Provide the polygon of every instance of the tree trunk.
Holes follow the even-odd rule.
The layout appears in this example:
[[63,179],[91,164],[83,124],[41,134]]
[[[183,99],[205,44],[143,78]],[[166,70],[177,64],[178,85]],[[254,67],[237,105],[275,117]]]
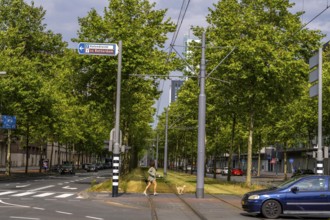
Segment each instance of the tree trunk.
[[231,177],[232,163],[232,159],[234,143],[235,133],[236,120],[236,116],[234,113],[232,116],[233,122],[232,120],[232,125],[231,140],[229,156],[228,161],[228,170],[227,181],[231,181]]
[[60,165],[60,143],[58,143],[58,147],[57,160],[57,165]]
[[49,165],[50,169],[51,170],[53,163],[53,157],[54,145],[54,141],[53,139],[51,149],[50,162],[50,167]]
[[28,173],[29,155],[29,124],[27,124],[27,128],[26,139],[26,160],[25,173]]
[[8,134],[7,147],[7,151],[6,166],[6,173],[4,173],[8,176],[12,175],[11,174],[11,131],[12,130],[8,129]]
[[257,174],[258,178],[260,176],[261,166],[261,154],[260,150],[261,152],[262,142],[261,135],[259,135],[259,143],[258,147],[259,145],[258,150],[258,161]]
[[286,142],[284,145],[284,162],[283,160],[284,166],[284,180],[287,180],[288,179],[287,174],[287,153]]
[[253,140],[254,122],[254,113],[252,110],[250,113],[249,136],[248,139],[247,163],[247,169],[246,184],[249,188],[251,185],[251,177],[252,159],[252,148]]

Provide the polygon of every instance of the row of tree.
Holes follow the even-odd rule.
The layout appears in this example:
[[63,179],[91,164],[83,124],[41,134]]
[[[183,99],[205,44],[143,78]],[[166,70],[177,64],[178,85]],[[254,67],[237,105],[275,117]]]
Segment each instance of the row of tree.
[[[17,119],[17,127],[12,134],[20,140],[28,158],[28,151],[30,146],[44,146],[48,143],[55,142],[69,146],[78,152],[92,154],[102,154],[105,140],[109,139],[110,130],[114,127],[116,87],[117,58],[106,56],[84,56],[78,55],[77,50],[68,48],[61,35],[47,29],[47,25],[43,23],[46,12],[42,7],[36,7],[33,2],[28,4],[23,0],[0,0],[0,70],[8,73],[0,79],[0,113],[6,115],[14,115]],[[155,110],[152,106],[160,94],[156,89],[160,80],[133,76],[133,74],[144,75],[148,74],[167,75],[171,71],[177,68],[178,63],[173,55],[169,57],[162,49],[169,33],[175,31],[175,26],[169,19],[165,19],[166,10],[155,10],[155,4],[151,4],[146,0],[111,0],[101,16],[92,8],[84,18],[78,18],[80,28],[73,42],[117,43],[120,39],[123,43],[122,81],[121,128],[123,135],[123,144],[131,146],[131,167],[137,166],[138,153],[142,151],[152,133],[151,123]]]
[[[213,74],[208,76],[206,81],[207,103],[206,154],[215,156],[221,153],[242,151],[248,154],[248,170],[247,185],[251,184],[250,172],[253,152],[268,144],[280,143],[287,148],[299,143],[308,144],[316,134],[317,120],[317,100],[308,98],[308,59],[321,44],[322,33],[304,28],[300,20],[301,13],[290,13],[291,5],[288,0],[223,0],[215,4],[207,17],[208,24],[206,28],[194,27],[194,35],[201,36],[204,31],[207,37],[207,72]],[[114,127],[116,87],[117,58],[105,56],[78,56],[76,49],[68,49],[61,35],[48,30],[43,22],[46,11],[22,0],[0,0],[0,70],[8,72],[6,76],[0,79],[0,113],[8,115],[15,115],[17,119],[17,128],[13,134],[23,140],[23,147],[28,151],[30,145],[43,145],[49,142],[56,142],[74,147],[77,152],[98,154],[102,152],[104,140],[108,139],[110,130]],[[167,39],[167,35],[175,30],[175,26],[166,16],[166,10],[155,10],[155,5],[146,0],[111,0],[101,16],[93,9],[84,17],[78,19],[80,27],[73,42],[86,42],[115,43],[122,39],[123,45],[122,90],[121,117],[120,125],[123,135],[123,144],[131,146],[129,163],[131,168],[138,164],[139,155],[150,142],[153,132],[150,124],[155,111],[152,106],[161,93],[157,89],[159,79],[142,76],[147,75],[162,75],[166,77],[172,70],[183,69],[180,61],[162,50]],[[169,145],[170,158],[189,158],[194,161],[197,155],[198,79],[193,77],[186,81],[179,94],[178,100],[171,105],[169,112]],[[324,134],[328,135],[329,117],[327,113],[330,106],[328,95],[329,81],[328,77],[329,64],[326,57],[324,65]],[[190,63],[198,69],[201,54],[197,44],[191,47]],[[163,114],[156,130],[160,134],[164,134],[165,116]],[[232,50],[230,56],[218,67],[219,62]],[[193,73],[185,72],[189,76]]]
[[[308,60],[322,44],[321,40],[324,36],[318,31],[306,29],[299,19],[303,12],[292,13],[290,9],[294,6],[287,0],[223,0],[214,5],[207,17],[208,26],[206,28],[198,27],[193,28],[195,36],[200,36],[206,31],[207,46],[206,50],[207,70],[206,91],[207,102],[206,125],[206,150],[207,158],[214,158],[225,153],[229,153],[228,167],[231,167],[231,154],[242,152],[247,154],[247,173],[246,184],[251,186],[252,154],[258,152],[262,147],[271,145],[280,144],[286,149],[301,144],[308,146],[317,134],[317,100],[309,97],[309,88],[308,77],[309,71]],[[169,123],[174,128],[169,130],[169,146],[172,157],[196,158],[197,141],[198,97],[199,92],[198,81],[194,77],[188,79],[180,90],[177,101],[170,106],[169,113]],[[329,74],[329,51],[324,53],[324,79],[323,128],[325,136],[329,136],[330,113]],[[190,64],[197,67],[201,58],[200,44],[196,43],[191,46]],[[162,115],[157,129],[162,135],[164,128],[164,121],[165,115]],[[221,65],[217,64],[231,51],[233,51]]]

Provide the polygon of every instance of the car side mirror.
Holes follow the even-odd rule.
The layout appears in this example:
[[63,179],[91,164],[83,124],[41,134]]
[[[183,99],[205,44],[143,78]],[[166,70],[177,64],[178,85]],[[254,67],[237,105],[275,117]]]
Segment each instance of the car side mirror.
[[292,189],[291,187],[291,192],[295,193],[299,191],[299,188],[297,187],[293,187]]

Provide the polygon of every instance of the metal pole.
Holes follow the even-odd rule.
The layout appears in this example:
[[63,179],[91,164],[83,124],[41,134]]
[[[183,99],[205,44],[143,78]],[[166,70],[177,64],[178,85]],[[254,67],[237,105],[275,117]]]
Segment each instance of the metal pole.
[[155,166],[157,170],[158,168],[158,149],[159,139],[159,135],[157,132],[156,146],[156,161]]
[[319,73],[318,78],[318,141],[317,160],[317,174],[322,174],[324,173],[323,164],[323,155],[322,136],[322,53],[323,49],[321,48],[319,48],[318,55],[318,75]]
[[168,146],[168,108],[166,108],[166,118],[165,133],[165,139],[164,154],[164,168],[163,173],[164,171],[164,177],[168,176],[167,175],[167,152],[168,148],[167,150]]
[[202,39],[202,53],[201,60],[200,83],[200,90],[199,101],[198,124],[198,147],[197,170],[197,177],[196,194],[196,198],[204,198],[204,174],[205,152],[205,126],[206,106],[205,83],[206,68],[205,65],[205,32],[203,32]]
[[115,141],[113,153],[113,167],[112,188],[112,197],[117,197],[118,195],[119,174],[120,154],[119,148],[120,148],[119,144],[120,136],[120,106],[121,86],[121,77],[122,57],[122,41],[119,41],[118,63],[117,80],[117,84],[116,105],[116,109],[115,130]]

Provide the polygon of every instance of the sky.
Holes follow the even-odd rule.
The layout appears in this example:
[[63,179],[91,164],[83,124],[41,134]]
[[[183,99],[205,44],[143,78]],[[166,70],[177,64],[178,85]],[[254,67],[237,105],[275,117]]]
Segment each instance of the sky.
[[[42,6],[46,11],[44,23],[47,24],[47,29],[51,30],[55,33],[59,33],[63,35],[63,40],[69,43],[69,47],[76,48],[77,44],[71,42],[71,38],[75,38],[79,28],[78,21],[78,17],[85,17],[92,8],[96,9],[100,15],[103,15],[103,9],[108,6],[110,0],[34,0],[35,6]],[[185,2],[185,7],[189,1],[186,13],[176,40],[174,45],[183,45],[184,35],[190,35],[190,26],[206,26],[206,16],[209,12],[208,8],[213,8],[213,4],[219,1],[217,0],[149,0],[156,3],[156,9],[168,9],[167,16],[172,19],[175,24],[177,22],[183,2]],[[289,0],[296,4],[292,10],[293,12],[300,11],[305,11],[305,14],[300,18],[304,24],[309,23],[305,28],[314,29],[318,29],[328,35],[323,39],[324,43],[330,40],[330,7],[326,11],[325,9],[330,6],[330,0]],[[163,89],[164,91],[158,106],[159,109],[158,114],[160,114],[167,105],[169,99],[168,97],[169,81],[161,83],[159,89]],[[169,42],[171,41],[173,36],[169,35]],[[29,4],[32,0],[24,0]]]

